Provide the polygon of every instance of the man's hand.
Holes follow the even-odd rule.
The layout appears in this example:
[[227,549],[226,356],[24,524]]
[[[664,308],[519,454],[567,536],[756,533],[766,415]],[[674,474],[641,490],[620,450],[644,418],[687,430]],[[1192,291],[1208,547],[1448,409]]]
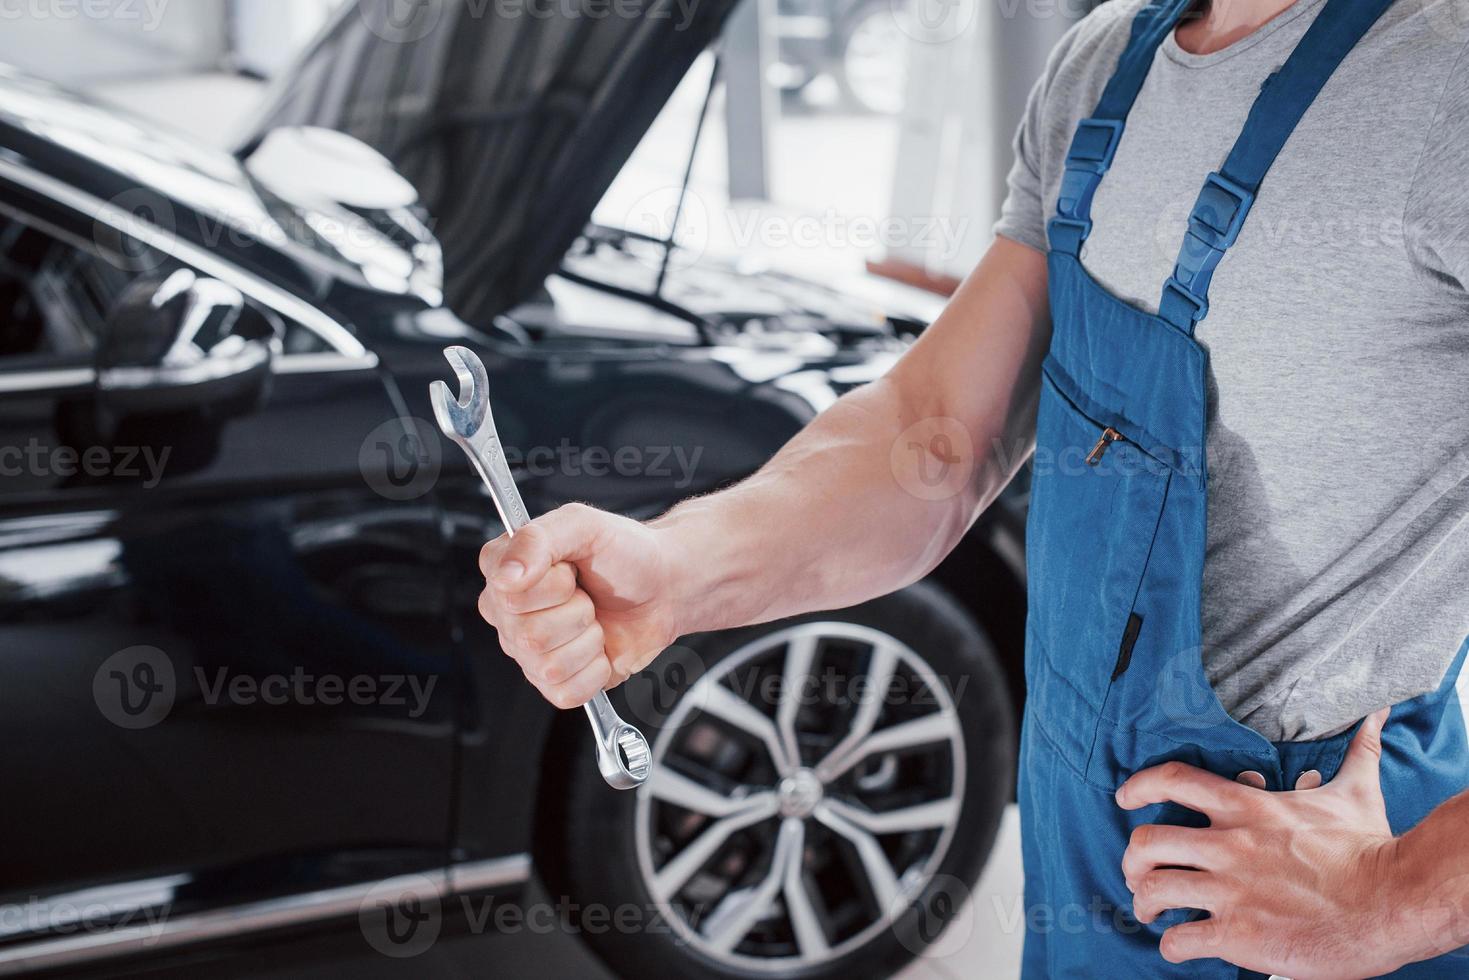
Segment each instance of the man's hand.
[[1150,923],[1169,908],[1208,910],[1210,918],[1175,926],[1164,932],[1160,952],[1172,963],[1216,956],[1243,968],[1301,979],[1375,976],[1388,973],[1414,958],[1391,928],[1399,907],[1394,874],[1396,843],[1390,830],[1380,784],[1381,733],[1387,710],[1366,719],[1351,744],[1336,779],[1323,787],[1273,793],[1174,762],[1137,773],[1118,790],[1117,803],[1129,811],[1168,800],[1209,816],[1211,826],[1202,830],[1150,824],[1137,828],[1123,857],[1123,873],[1135,898],[1134,913],[1141,922]]
[[487,584],[479,599],[480,614],[498,630],[501,645],[548,701],[563,709],[577,707],[644,667],[679,635],[674,609],[670,550],[661,533],[640,523],[581,505],[568,505],[537,519],[512,536],[504,535],[484,545],[479,560]]
[[[648,526],[574,505],[535,520],[513,538],[490,542],[480,559],[488,583],[479,608],[528,677],[554,705],[572,708],[645,666],[679,635],[772,621],[820,609],[843,609],[892,592],[928,575],[963,537],[980,511],[1000,493],[1029,455],[1050,327],[1045,254],[1000,237],[944,310],[885,376],[845,394],[801,431],[756,474],[722,491],[686,501]],[[957,475],[937,493],[911,471],[932,461]]]

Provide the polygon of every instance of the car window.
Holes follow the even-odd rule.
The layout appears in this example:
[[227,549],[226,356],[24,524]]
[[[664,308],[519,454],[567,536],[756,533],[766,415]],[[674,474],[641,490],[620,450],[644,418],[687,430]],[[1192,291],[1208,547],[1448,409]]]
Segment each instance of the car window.
[[40,365],[84,362],[95,347],[109,309],[136,274],[64,231],[0,207],[0,371],[32,364]]
[[[184,264],[129,237],[113,232],[90,240],[0,202],[0,373],[89,364],[111,310],[127,286],[143,274],[163,277]],[[317,332],[265,310],[270,320],[279,324],[284,355],[333,353],[333,348]]]

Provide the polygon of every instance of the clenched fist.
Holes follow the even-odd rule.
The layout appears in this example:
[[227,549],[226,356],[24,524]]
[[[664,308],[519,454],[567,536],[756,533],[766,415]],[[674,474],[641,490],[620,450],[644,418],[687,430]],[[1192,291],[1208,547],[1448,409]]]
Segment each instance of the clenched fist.
[[504,535],[484,545],[479,562],[487,583],[478,604],[482,617],[498,630],[501,646],[548,701],[562,709],[576,708],[644,667],[680,633],[673,612],[673,560],[663,531],[576,503],[559,508],[525,526],[513,536]]

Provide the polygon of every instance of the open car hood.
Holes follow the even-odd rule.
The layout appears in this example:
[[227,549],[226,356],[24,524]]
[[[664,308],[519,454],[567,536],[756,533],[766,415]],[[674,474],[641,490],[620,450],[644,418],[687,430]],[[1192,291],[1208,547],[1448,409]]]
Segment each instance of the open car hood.
[[271,130],[283,126],[320,126],[348,133],[383,153],[416,188],[443,249],[445,301],[465,321],[482,324],[534,293],[558,266],[604,193],[697,55],[715,38],[736,0],[577,0],[567,3],[497,3],[492,0],[359,0],[346,6],[275,85],[239,154],[247,157]]

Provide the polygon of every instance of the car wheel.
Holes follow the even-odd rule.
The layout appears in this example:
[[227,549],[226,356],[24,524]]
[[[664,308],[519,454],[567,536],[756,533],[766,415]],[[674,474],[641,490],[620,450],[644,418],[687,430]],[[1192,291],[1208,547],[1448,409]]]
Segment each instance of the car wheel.
[[878,0],[861,5],[845,27],[839,61],[838,81],[849,104],[866,112],[894,116],[904,108],[908,75],[908,37],[898,20],[899,12],[889,0]]
[[632,793],[614,793],[597,779],[589,738],[576,739],[565,791],[553,888],[560,887],[584,920],[595,910],[603,927],[577,929],[609,966],[623,976],[749,977],[775,974],[808,978],[889,973],[932,943],[984,866],[1013,787],[1014,723],[1002,671],[982,630],[939,587],[921,584],[850,610],[686,639],[616,694],[628,718],[642,725],[652,743],[654,770],[647,784]]

